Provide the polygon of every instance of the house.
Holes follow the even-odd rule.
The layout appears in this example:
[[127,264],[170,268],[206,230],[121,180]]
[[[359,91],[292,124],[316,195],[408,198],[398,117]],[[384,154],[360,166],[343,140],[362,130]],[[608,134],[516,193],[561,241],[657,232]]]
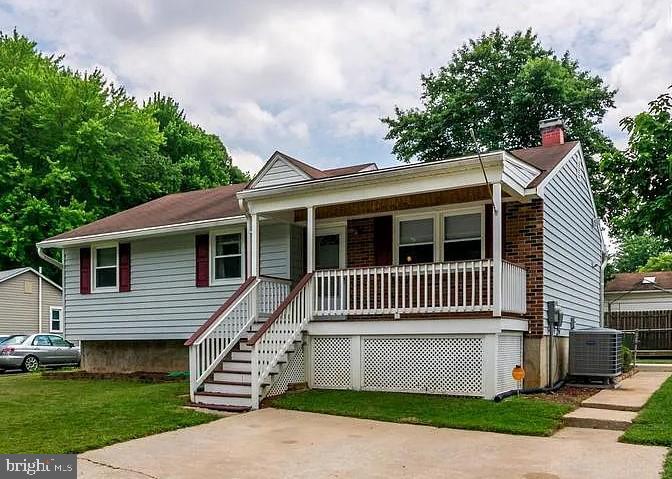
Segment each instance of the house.
[[606,312],[622,312],[672,310],[672,270],[662,272],[632,273],[619,273],[606,284],[605,292]]
[[13,334],[31,334],[45,332],[50,332],[62,334],[64,330],[63,304],[61,287],[39,272],[29,267],[0,271],[0,334],[8,335]]
[[557,371],[547,372],[548,332],[545,321],[545,301],[556,301],[578,329],[600,324],[602,241],[580,143],[565,141],[561,121],[542,124],[542,146],[510,151],[495,151],[422,164],[411,164],[379,169],[372,163],[322,170],[276,151],[250,183],[169,195],[40,242],[37,249],[59,248],[64,251],[65,302],[68,336],[82,341],[82,366],[90,371],[190,370],[192,401],[227,408],[255,408],[262,397],[284,391],[289,383],[307,382],[310,387],[455,394],[490,398],[517,387],[510,374],[515,365],[525,363],[527,386],[543,386],[565,373],[569,322],[563,325],[553,353]]
[[605,289],[605,326],[630,332],[626,336],[629,346],[634,347],[632,335],[638,329],[638,356],[672,356],[672,271],[663,271],[661,272],[631,273],[620,273],[607,283]]

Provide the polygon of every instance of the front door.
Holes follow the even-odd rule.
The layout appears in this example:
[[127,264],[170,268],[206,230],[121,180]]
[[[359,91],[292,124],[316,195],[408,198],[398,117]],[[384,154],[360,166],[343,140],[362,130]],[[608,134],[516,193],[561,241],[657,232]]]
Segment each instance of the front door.
[[[340,227],[316,228],[315,245],[315,270],[322,270],[341,269],[345,267],[345,226]],[[339,304],[342,292],[340,290],[340,284],[335,276],[317,284],[318,297],[321,298],[324,294],[324,301],[332,305]],[[318,309],[322,306],[318,303]]]

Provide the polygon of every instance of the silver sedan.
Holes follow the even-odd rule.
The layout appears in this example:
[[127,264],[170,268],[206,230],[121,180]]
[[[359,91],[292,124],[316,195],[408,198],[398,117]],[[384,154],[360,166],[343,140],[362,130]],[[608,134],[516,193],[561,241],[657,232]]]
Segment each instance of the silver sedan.
[[28,372],[36,371],[41,366],[49,367],[75,365],[80,364],[80,351],[78,347],[58,335],[50,334],[34,334],[32,335],[13,335],[3,341],[0,345],[0,370],[16,369],[20,368]]

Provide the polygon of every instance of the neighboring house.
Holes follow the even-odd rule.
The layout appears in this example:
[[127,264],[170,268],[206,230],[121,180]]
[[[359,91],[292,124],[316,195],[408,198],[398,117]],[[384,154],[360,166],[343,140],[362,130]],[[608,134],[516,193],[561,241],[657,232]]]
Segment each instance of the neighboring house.
[[663,310],[672,310],[672,271],[664,272],[630,273],[620,273],[615,275],[614,279],[608,282],[605,289],[606,312],[654,311]]
[[626,331],[629,346],[634,347],[633,334],[637,331],[637,347],[639,356],[672,356],[672,271],[663,272],[629,273],[619,273],[605,286],[605,326]]
[[45,332],[50,332],[62,334],[64,330],[64,323],[62,293],[61,287],[30,267],[0,271],[0,334],[15,334],[20,333],[29,334]]
[[[307,382],[310,387],[421,392],[491,397],[516,387],[510,369],[524,361],[527,386],[547,385],[548,329],[545,324],[545,302],[555,300],[578,329],[600,325],[602,241],[581,147],[577,142],[565,142],[561,122],[543,124],[541,147],[509,151],[494,151],[429,163],[378,169],[372,163],[322,171],[276,151],[250,183],[169,195],[38,243],[41,255],[47,247],[64,249],[65,304],[70,338],[82,340],[83,368],[94,371],[190,370],[193,401],[228,408],[256,407],[261,397],[285,391],[288,383]],[[565,321],[555,350],[556,378],[565,371],[569,321]]]

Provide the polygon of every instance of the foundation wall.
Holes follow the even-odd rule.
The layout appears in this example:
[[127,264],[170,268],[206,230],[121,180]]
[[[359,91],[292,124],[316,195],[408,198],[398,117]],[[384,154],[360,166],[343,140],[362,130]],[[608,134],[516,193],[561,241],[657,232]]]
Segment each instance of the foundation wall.
[[90,372],[104,373],[113,372],[117,373],[186,371],[189,369],[188,360],[188,349],[182,340],[140,340],[136,341],[81,341],[82,357],[81,366],[83,370]]
[[[524,384],[524,388],[529,388],[544,387],[549,385],[549,357],[548,353],[549,349],[549,336],[538,337],[526,336],[524,339],[524,367],[526,374]],[[569,337],[554,337],[553,341],[552,368],[553,384],[567,375],[568,371],[569,341]]]

